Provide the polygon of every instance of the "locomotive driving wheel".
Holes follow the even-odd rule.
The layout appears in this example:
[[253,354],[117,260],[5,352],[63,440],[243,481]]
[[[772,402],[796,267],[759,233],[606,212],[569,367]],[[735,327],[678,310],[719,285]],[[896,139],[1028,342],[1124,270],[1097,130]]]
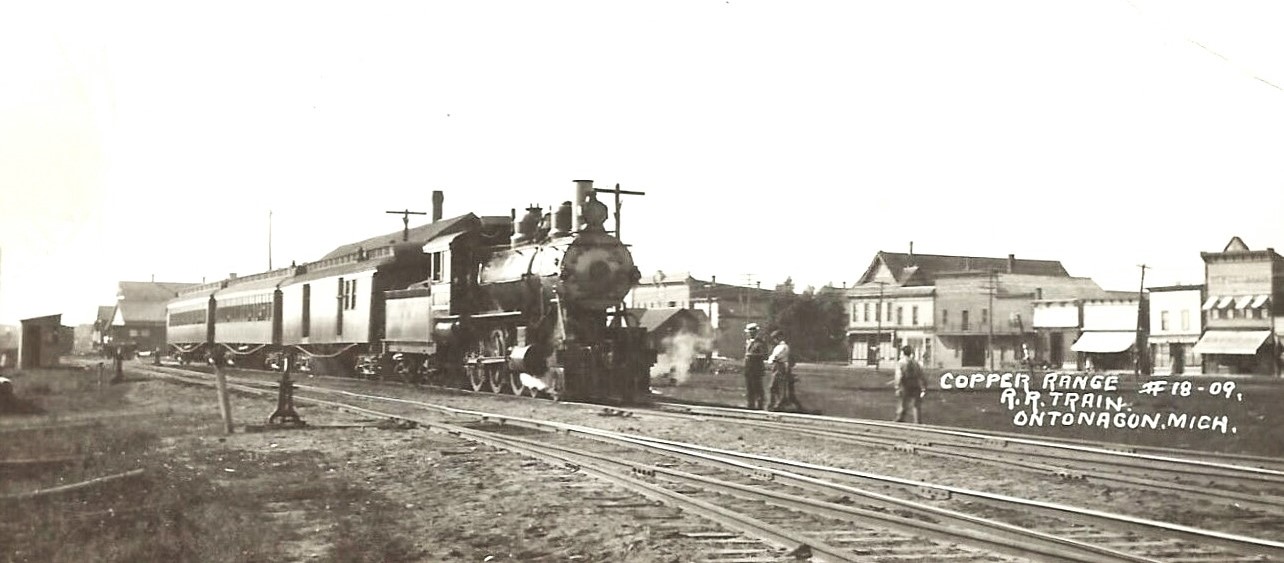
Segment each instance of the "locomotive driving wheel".
[[487,378],[482,370],[483,368],[478,353],[470,353],[465,357],[464,367],[472,388],[476,392],[481,392],[485,387],[487,383]]
[[510,389],[513,395],[522,396],[526,390],[526,386],[521,382],[520,373],[512,370],[507,370],[509,376],[508,381]]
[[490,331],[487,339],[483,344],[485,355],[491,358],[498,358],[502,361],[486,364],[485,369],[492,393],[502,394],[510,385],[510,378],[506,360],[508,354],[507,333],[503,328],[496,328]]
[[506,388],[505,374],[506,370],[503,364],[493,363],[484,366],[492,393],[502,394]]

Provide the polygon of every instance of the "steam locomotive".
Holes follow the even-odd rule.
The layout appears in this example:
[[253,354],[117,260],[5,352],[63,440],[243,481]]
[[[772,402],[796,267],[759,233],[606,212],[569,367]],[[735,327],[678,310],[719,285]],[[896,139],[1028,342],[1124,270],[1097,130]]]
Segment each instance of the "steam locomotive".
[[607,212],[589,181],[574,181],[573,198],[552,211],[530,206],[523,216],[480,217],[472,214],[441,220],[441,192],[434,192],[433,223],[398,233],[340,247],[318,261],[189,288],[167,304],[168,342],[172,352],[184,361],[217,358],[248,367],[280,367],[287,360],[307,365],[314,372],[356,374],[466,386],[475,390],[611,403],[632,403],[647,395],[649,371],[656,357],[636,319],[630,319],[622,300],[641,278],[627,247],[604,228]]

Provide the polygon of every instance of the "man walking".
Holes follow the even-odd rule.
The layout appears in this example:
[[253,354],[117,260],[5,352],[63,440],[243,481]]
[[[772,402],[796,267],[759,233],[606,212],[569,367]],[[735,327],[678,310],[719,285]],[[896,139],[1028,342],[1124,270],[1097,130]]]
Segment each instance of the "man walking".
[[786,404],[792,405],[796,411],[800,412],[804,409],[796,397],[795,381],[792,371],[792,360],[790,348],[786,341],[783,331],[775,329],[772,333],[772,339],[775,345],[767,361],[772,366],[773,372],[769,410],[777,411],[782,409]]
[[922,366],[914,359],[912,346],[906,345],[901,348],[902,356],[896,366],[893,383],[899,398],[896,417],[896,422],[906,422],[906,414],[910,415],[911,422],[917,425],[920,421],[920,413],[921,401],[926,389],[926,379]]
[[765,374],[764,362],[767,355],[767,345],[759,336],[759,327],[757,323],[750,323],[745,327],[746,339],[744,358],[744,373],[747,397],[747,408],[754,410],[760,410],[766,407],[762,380]]

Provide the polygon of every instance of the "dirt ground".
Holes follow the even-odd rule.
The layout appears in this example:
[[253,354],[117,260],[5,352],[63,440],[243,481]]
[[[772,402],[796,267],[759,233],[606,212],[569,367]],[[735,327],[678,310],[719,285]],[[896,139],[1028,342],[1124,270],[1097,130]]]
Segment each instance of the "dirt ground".
[[237,433],[224,436],[213,391],[132,377],[125,383],[100,389],[79,372],[47,372],[15,376],[18,397],[27,397],[23,410],[0,416],[0,460],[49,458],[72,454],[86,457],[74,467],[59,466],[18,474],[11,471],[0,481],[0,498],[142,468],[144,476],[81,491],[25,500],[0,499],[0,561],[682,561],[693,549],[673,529],[701,525],[693,519],[641,521],[617,503],[596,502],[592,477],[421,429],[393,429],[323,408],[299,407],[310,429],[243,432],[244,424],[261,425],[275,404],[234,395],[232,401]]
[[[646,500],[602,485],[584,474],[420,429],[397,429],[320,407],[298,406],[310,429],[244,432],[246,425],[262,425],[275,406],[271,400],[232,396],[236,433],[224,436],[213,390],[131,377],[125,384],[98,386],[92,373],[61,371],[13,376],[21,404],[0,418],[0,461],[77,457],[74,463],[16,470],[0,468],[0,561],[690,561],[701,548],[676,532],[710,526],[686,515],[654,520],[627,506]],[[812,442],[714,420],[694,423],[641,414],[636,417],[603,416],[602,409],[515,398],[476,396],[412,387],[387,387],[388,393],[469,409],[556,420],[983,490],[1211,527],[1224,523],[1234,533],[1243,514],[1229,509],[1190,506],[1183,499],[919,456],[901,451]],[[2,497],[142,468],[144,475],[81,491],[25,501]],[[724,376],[714,381],[661,390],[669,395],[705,393],[733,403],[741,389]],[[317,379],[318,384],[358,386],[362,383]],[[1036,524],[1021,514],[1007,514],[1014,522]]]

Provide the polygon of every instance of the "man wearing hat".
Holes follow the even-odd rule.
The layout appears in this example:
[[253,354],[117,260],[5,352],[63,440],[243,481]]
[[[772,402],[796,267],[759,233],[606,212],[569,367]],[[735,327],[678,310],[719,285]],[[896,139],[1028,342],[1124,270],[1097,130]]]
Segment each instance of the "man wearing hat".
[[798,413],[804,410],[797,398],[795,387],[795,380],[792,372],[793,364],[790,347],[786,341],[784,332],[780,330],[774,330],[771,335],[774,347],[767,361],[773,368],[773,377],[770,391],[771,395],[768,410],[776,411],[782,409],[786,404],[790,404]]
[[744,373],[746,385],[747,401],[747,408],[755,410],[763,409],[766,405],[762,380],[765,374],[764,364],[767,354],[767,345],[759,336],[759,324],[750,322],[745,328],[746,338],[744,358]]

